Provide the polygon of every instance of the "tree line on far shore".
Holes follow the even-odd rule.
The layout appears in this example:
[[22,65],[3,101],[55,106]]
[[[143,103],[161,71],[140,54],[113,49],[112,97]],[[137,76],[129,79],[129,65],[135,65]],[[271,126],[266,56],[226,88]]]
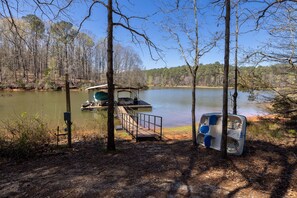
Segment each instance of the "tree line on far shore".
[[[242,90],[263,90],[268,89],[272,87],[277,88],[285,88],[289,84],[295,82],[294,72],[292,70],[290,73],[291,67],[288,65],[284,65],[277,64],[269,66],[261,66],[255,67],[251,66],[239,67],[239,88]],[[187,66],[177,66],[179,67],[174,67],[166,68],[168,67],[147,70],[145,71],[146,77],[146,82],[148,86],[166,87],[189,86],[191,85],[191,77],[187,68]],[[223,87],[223,67],[224,65],[218,62],[210,64],[203,64],[199,67],[199,71],[197,77],[197,86],[218,87]],[[234,85],[234,67],[230,65],[230,72],[229,85],[232,86]],[[287,79],[286,81],[283,79]]]
[[[35,15],[29,14],[19,19],[15,19],[15,22],[18,27],[18,31],[10,28],[10,24],[5,20],[0,20],[0,39],[1,43],[0,48],[0,88],[49,89],[53,89],[63,86],[64,82],[64,75],[67,70],[73,87],[106,83],[107,61],[107,48],[105,39],[96,40],[91,34],[83,32],[78,32],[76,27],[71,22],[61,21],[54,23],[50,23],[43,21]],[[191,86],[192,78],[187,66],[169,67],[145,70],[144,69],[141,58],[132,48],[124,46],[120,44],[115,44],[114,49],[114,67],[115,83],[141,87],[152,86],[164,87]],[[270,66],[259,66],[257,67],[247,66],[239,68],[239,88],[249,90],[273,88],[284,88],[296,83],[296,76],[290,65],[278,64]],[[216,62],[211,64],[200,64],[196,82],[197,86],[219,87],[223,86],[223,64]],[[229,85],[234,86],[234,67],[230,65],[230,72]]]

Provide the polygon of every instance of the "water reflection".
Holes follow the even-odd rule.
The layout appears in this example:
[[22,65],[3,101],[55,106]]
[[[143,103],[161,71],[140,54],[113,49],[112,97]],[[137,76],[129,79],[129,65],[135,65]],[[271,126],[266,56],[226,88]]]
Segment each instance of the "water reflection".
[[[183,88],[171,88],[169,89],[153,89],[146,91],[140,93],[141,97],[147,101],[152,104],[153,108],[151,114],[162,116],[166,127],[187,125],[191,124],[191,110],[192,100],[191,89]],[[196,90],[196,117],[198,122],[202,114],[209,112],[222,112],[222,107],[223,89],[202,89],[200,88]],[[239,92],[238,99],[238,113],[243,115],[248,116],[263,114],[265,110],[261,108],[257,102],[252,102],[248,100],[249,93]],[[231,99],[229,105],[229,112],[232,112],[231,105]],[[230,90],[230,93],[233,93],[233,90]]]
[[[64,124],[63,117],[63,113],[66,109],[64,92],[1,92],[0,103],[0,120],[14,119],[15,115],[19,115],[24,112],[35,114],[37,113],[46,119],[50,125],[56,126]],[[150,103],[153,107],[152,112],[145,112],[151,114],[158,115],[163,117],[163,123],[165,127],[179,126],[191,124],[191,89],[181,88],[170,88],[166,89],[153,89],[142,91],[140,93],[140,98]],[[198,121],[203,113],[210,112],[220,112],[222,108],[222,89],[197,89],[196,97],[197,96],[196,108],[197,120]],[[86,125],[90,120],[94,121],[103,118],[95,113],[89,112],[81,112],[80,105],[87,99],[88,95],[86,92],[71,91],[71,100],[72,118],[75,125]],[[261,114],[265,111],[255,102],[248,101],[248,93],[240,92],[238,98],[238,113],[247,116]]]

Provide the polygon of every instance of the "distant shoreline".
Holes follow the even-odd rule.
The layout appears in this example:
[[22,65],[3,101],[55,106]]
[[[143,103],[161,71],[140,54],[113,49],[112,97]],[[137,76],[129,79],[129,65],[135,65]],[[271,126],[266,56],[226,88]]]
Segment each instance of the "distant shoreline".
[[[48,92],[55,91],[64,91],[64,89],[63,87],[59,87],[59,89],[35,89],[17,88],[6,88],[0,89],[0,93],[1,91],[10,92],[19,92],[26,91],[30,92],[32,91],[45,92],[50,91]],[[148,86],[148,89],[169,89],[180,88],[189,89],[192,87],[190,86]],[[223,87],[221,86],[217,87],[207,86],[196,86],[196,88],[201,89],[223,89]],[[84,88],[72,87],[74,88],[70,88],[71,91],[84,91]],[[233,89],[233,87],[229,87],[229,89]],[[145,90],[144,88],[143,90]]]
[[[189,89],[187,88],[193,88],[190,86],[155,86],[157,87],[153,86],[148,86],[149,89],[154,88],[185,88]],[[220,86],[216,87],[208,86],[196,86],[196,88],[209,89],[221,89],[224,87]],[[232,88],[234,87],[230,87],[228,88]]]

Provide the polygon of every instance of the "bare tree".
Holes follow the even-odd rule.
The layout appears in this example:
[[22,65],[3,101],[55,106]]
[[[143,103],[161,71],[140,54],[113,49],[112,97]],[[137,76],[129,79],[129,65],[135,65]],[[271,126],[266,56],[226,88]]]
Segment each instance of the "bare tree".
[[[108,96],[108,119],[107,123],[108,127],[108,131],[107,150],[115,150],[114,133],[114,82],[113,75],[114,77],[113,52],[113,27],[117,26],[121,27],[127,30],[131,33],[132,41],[139,43],[140,42],[138,38],[142,38],[148,47],[148,48],[152,56],[151,50],[152,48],[159,52],[158,48],[148,37],[145,32],[140,32],[132,27],[130,21],[134,19],[146,19],[142,17],[133,16],[129,17],[122,13],[119,2],[115,0],[116,7],[113,6],[113,0],[108,0],[107,6],[102,0],[97,0],[92,3],[89,9],[89,15],[84,19],[87,19],[91,14],[92,8],[95,3],[99,3],[107,8],[108,13],[107,42],[107,72]],[[113,14],[119,17],[119,21],[114,23],[113,19]]]
[[100,83],[104,81],[104,79],[102,79],[102,74],[105,73],[106,69],[107,60],[107,49],[105,40],[101,40],[96,44],[95,51],[95,68],[98,74],[96,76],[96,81]]
[[[199,8],[197,0],[191,1],[176,1],[173,7],[166,5],[166,7],[173,8],[168,11],[163,9],[163,12],[168,13],[173,13],[173,18],[179,20],[173,22],[171,18],[167,20],[163,26],[170,34],[172,39],[176,41],[178,48],[177,48],[186,64],[190,73],[192,80],[191,84],[192,92],[192,103],[191,107],[192,125],[192,141],[194,146],[197,145],[196,134],[196,95],[197,75],[200,64],[200,59],[206,54],[211,51],[216,44],[220,36],[221,35],[216,35],[207,42],[203,42],[201,36],[199,34],[200,30],[199,17]],[[192,11],[192,20],[189,21],[184,19],[183,17],[190,13]],[[178,15],[177,12],[182,13],[181,15]],[[205,37],[203,40],[207,40]],[[184,41],[183,42],[184,38],[187,42]],[[190,45],[187,45],[189,41]]]
[[262,85],[275,92],[275,97],[271,98],[273,110],[283,116],[290,116],[294,121],[297,114],[297,101],[295,96],[297,87],[297,58],[296,53],[297,39],[296,35],[297,17],[296,13],[297,9],[297,1],[293,0],[281,1],[263,1],[259,9],[255,11],[258,16],[256,22],[256,27],[267,32],[269,38],[263,45],[248,55],[247,58],[253,61],[256,66],[264,62],[275,63],[282,65],[282,73],[286,75],[287,77],[283,79],[282,87],[278,87],[267,79],[257,78],[259,79],[254,78],[260,86]]

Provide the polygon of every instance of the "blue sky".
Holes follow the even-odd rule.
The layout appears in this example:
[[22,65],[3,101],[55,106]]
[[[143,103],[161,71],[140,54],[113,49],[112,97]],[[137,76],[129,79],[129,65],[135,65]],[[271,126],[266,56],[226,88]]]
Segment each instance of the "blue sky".
[[[164,61],[157,61],[152,60],[145,45],[138,46],[132,43],[130,33],[122,28],[115,28],[115,40],[125,45],[132,46],[139,54],[143,60],[143,64],[147,69],[163,67],[168,67],[184,65],[185,63],[177,49],[171,49],[173,48],[177,48],[177,43],[171,39],[168,33],[161,26],[167,16],[160,12],[160,8],[165,6],[160,4],[161,0],[152,0],[130,1],[130,3],[126,0],[121,0],[122,11],[129,16],[151,16],[146,20],[133,20],[132,25],[139,30],[144,29],[152,41],[163,50],[163,55]],[[199,24],[201,24],[201,30],[199,31],[201,42],[211,37],[209,35],[217,31],[219,32],[224,30],[224,22],[221,18],[218,22],[221,12],[221,8],[209,5],[209,1],[200,1],[199,6],[202,8],[199,17]],[[106,36],[106,9],[99,5],[97,5],[93,12],[92,18],[84,24],[84,29],[89,30],[95,34],[98,39]],[[267,34],[263,31],[255,31],[247,34],[241,35],[240,34],[239,43],[240,48],[247,50],[253,48],[257,48],[262,42],[266,41]],[[218,42],[218,46],[201,58],[200,63],[206,64],[218,61],[223,63],[224,53],[224,45],[223,40]],[[255,28],[255,21],[251,21],[242,26],[241,31],[243,32]],[[262,5],[253,3],[248,5],[248,8],[252,10]],[[231,33],[233,33],[235,28],[234,15],[231,22]],[[194,23],[193,19],[190,15],[187,19],[188,24]],[[235,46],[234,35],[231,39],[231,48]],[[232,65],[234,59],[232,53],[230,60]],[[187,45],[188,40],[185,39],[183,45]],[[177,17],[175,12],[172,17]],[[79,14],[83,14],[79,11],[82,9],[78,9]],[[162,2],[170,2],[166,0]],[[152,14],[157,12],[157,14]]]
[[[170,67],[184,65],[185,61],[181,57],[180,53],[176,49],[176,42],[171,39],[168,33],[160,26],[168,15],[162,14],[159,8],[165,6],[160,4],[161,0],[120,0],[121,8],[124,14],[128,16],[139,16],[143,17],[150,16],[147,20],[133,20],[131,24],[134,27],[141,32],[141,31],[145,30],[150,39],[163,51],[164,60],[155,61],[151,59],[148,49],[145,45],[136,45],[132,43],[130,33],[122,28],[116,27],[114,33],[115,42],[118,42],[125,46],[131,46],[138,52],[143,62],[143,66],[147,69],[165,67]],[[200,42],[205,41],[209,38],[212,33],[224,30],[224,21],[219,21],[217,20],[221,12],[220,8],[212,6],[208,4],[211,1],[200,1],[200,7],[202,7],[200,13],[199,22],[201,26],[199,34],[201,39]],[[95,39],[101,39],[106,37],[107,17],[107,9],[98,3],[92,10],[92,16],[83,24],[82,31],[84,31],[92,34]],[[92,0],[76,0],[69,8],[67,11],[67,15],[59,19],[71,20],[72,23],[77,26],[88,13],[88,8]],[[263,32],[254,32],[240,36],[239,43],[240,47],[247,49],[257,47],[263,41],[267,35]],[[224,52],[224,45],[221,40],[215,48],[200,59],[200,63],[206,64],[209,63],[213,63],[216,61],[223,63]],[[242,27],[242,31],[246,31],[248,29],[254,28],[254,24],[250,22]],[[184,17],[188,24],[194,23],[193,18],[189,17],[190,18]],[[235,23],[233,19],[231,23],[232,28],[231,32],[234,32]],[[24,8],[24,12],[20,13],[19,16],[31,11]],[[183,45],[187,45],[187,39],[183,39]],[[250,4],[250,9],[256,4]],[[234,47],[234,42],[231,42],[231,47]],[[233,61],[233,56],[231,56],[231,64]],[[114,17],[116,22],[118,18]],[[45,16],[41,17],[46,20]],[[163,1],[167,3],[171,1]],[[38,15],[38,10],[35,14]]]
[[[126,2],[122,9],[124,13],[130,16],[151,16],[146,20],[133,20],[133,25],[140,31],[145,30],[149,37],[158,47],[162,49],[164,57],[164,61],[161,60],[157,61],[152,60],[149,54],[148,48],[144,45],[139,46],[131,43],[131,37],[128,31],[122,28],[118,27],[115,28],[115,38],[116,42],[119,42],[124,45],[131,46],[138,52],[142,59],[144,66],[148,69],[152,68],[167,67],[178,66],[186,64],[177,50],[172,48],[176,46],[176,42],[169,38],[168,33],[161,28],[160,24],[165,15],[160,12],[154,15],[152,14],[159,11],[160,1],[154,0],[142,0],[140,1],[133,1],[133,5]],[[97,5],[93,11],[93,15],[84,25],[82,30],[87,30],[92,32],[97,38],[101,38],[106,36],[106,11],[101,5]],[[220,50],[218,47],[201,59],[201,63],[212,63],[216,61],[222,62],[223,58],[222,47]],[[212,26],[216,27],[213,17],[208,25],[208,28]],[[84,14],[81,11],[80,14]]]

